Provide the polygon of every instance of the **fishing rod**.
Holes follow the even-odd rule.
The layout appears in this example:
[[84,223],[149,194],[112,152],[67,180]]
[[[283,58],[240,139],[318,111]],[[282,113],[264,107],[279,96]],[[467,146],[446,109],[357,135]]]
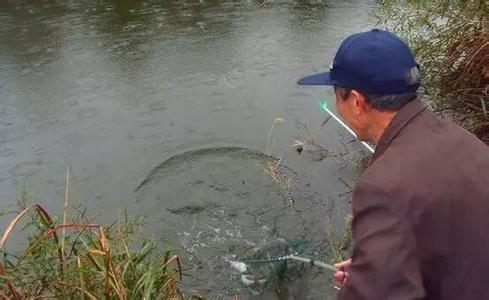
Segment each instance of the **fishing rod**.
[[[335,120],[345,129],[356,138],[358,138],[358,137],[354,131],[339,118],[331,111],[328,107],[327,101],[321,102],[320,100],[319,105],[324,111],[325,111]],[[361,140],[361,144],[367,148],[371,153],[374,153],[375,149],[367,143]]]

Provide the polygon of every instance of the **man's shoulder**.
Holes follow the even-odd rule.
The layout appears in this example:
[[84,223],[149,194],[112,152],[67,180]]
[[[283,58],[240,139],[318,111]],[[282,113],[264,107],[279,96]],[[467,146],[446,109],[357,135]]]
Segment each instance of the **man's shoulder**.
[[448,119],[438,115],[430,109],[426,109],[406,125],[399,133],[395,140],[396,143],[401,143],[404,149],[409,149],[408,144],[415,147],[409,150],[416,152],[416,148],[423,149],[423,146],[427,148],[434,148],[440,150],[440,146],[447,147],[454,146],[462,148],[475,145],[477,147],[468,150],[484,151],[487,153],[489,150],[485,144],[472,133]]
[[[440,118],[431,111],[427,111],[411,122],[394,138],[383,154],[374,161],[361,176],[359,183],[377,187],[392,195],[406,194],[422,196],[444,193],[445,190],[462,189],[462,185],[468,183],[479,186],[483,185],[484,179],[474,177],[475,174],[489,178],[489,153],[489,148],[473,135],[452,122]],[[489,183],[489,179],[485,179],[485,182]],[[451,185],[447,187],[443,185]]]

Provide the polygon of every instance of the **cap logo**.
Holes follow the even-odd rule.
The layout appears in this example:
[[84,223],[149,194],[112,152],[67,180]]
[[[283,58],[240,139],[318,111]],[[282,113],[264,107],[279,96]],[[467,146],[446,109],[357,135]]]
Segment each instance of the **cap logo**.
[[405,80],[406,84],[411,85],[419,84],[420,80],[419,67],[417,66],[411,68],[406,72],[404,80]]

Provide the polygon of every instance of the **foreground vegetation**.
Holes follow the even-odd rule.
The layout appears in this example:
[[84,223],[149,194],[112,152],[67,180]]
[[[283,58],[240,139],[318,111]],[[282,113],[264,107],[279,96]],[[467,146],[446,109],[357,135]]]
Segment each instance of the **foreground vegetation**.
[[380,23],[402,36],[411,46],[421,66],[424,93],[436,111],[451,118],[464,127],[473,132],[489,145],[489,2],[482,0],[456,0],[452,1],[442,0],[425,1],[419,0],[383,0],[382,9],[378,16]]
[[[183,299],[177,287],[182,274],[179,258],[168,251],[161,251],[154,240],[142,237],[142,222],[129,220],[125,215],[109,226],[100,225],[85,217],[85,209],[76,209],[76,219],[69,219],[65,205],[65,213],[62,218],[53,217],[40,204],[25,205],[26,195],[24,191],[19,209],[3,233],[0,240],[0,250],[4,258],[0,265],[0,299],[54,298],[89,299]],[[7,251],[6,243],[14,232],[29,234],[26,246],[12,254]]]

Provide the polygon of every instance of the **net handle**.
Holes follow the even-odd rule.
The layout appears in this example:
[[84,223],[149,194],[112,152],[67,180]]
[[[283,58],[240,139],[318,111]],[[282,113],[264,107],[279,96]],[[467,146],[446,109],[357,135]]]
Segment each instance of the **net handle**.
[[326,269],[334,272],[339,271],[334,266],[326,263],[325,262],[312,259],[298,256],[294,255],[291,254],[286,256],[275,258],[263,260],[254,260],[244,261],[242,262],[249,263],[267,263],[280,261],[285,260],[293,260],[302,262],[310,264],[312,266],[314,266]]

